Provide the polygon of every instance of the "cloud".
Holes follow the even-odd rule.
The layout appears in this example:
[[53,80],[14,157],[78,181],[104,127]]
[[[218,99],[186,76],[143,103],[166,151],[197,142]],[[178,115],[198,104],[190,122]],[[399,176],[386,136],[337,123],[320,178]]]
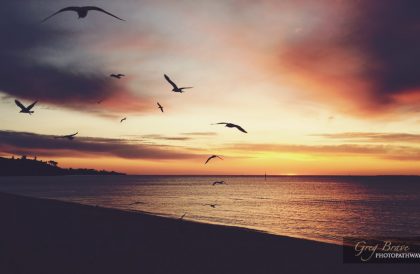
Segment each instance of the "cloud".
[[362,116],[367,113],[376,114],[399,111],[418,111],[420,107],[420,20],[418,14],[420,3],[414,0],[396,1],[391,0],[373,1],[327,1],[328,4],[317,2],[327,13],[317,18],[317,23],[307,27],[287,41],[281,41],[280,58],[280,65],[291,69],[293,76],[289,78],[306,90],[314,99],[328,103],[341,111]]
[[319,136],[328,138],[333,139],[350,141],[355,142],[386,142],[411,143],[418,144],[420,141],[420,134],[396,133],[383,133],[361,132],[345,132],[343,133],[324,134],[314,135],[315,136]]
[[140,142],[136,141],[121,139],[84,137],[79,137],[72,141],[61,139],[55,139],[50,135],[43,135],[23,132],[5,131],[0,131],[0,152],[5,153],[19,155],[23,155],[67,157],[98,157],[102,156],[123,158],[127,159],[160,160],[178,160],[199,158],[198,154],[191,153],[190,150],[183,149],[179,147],[175,147],[144,144]]
[[141,138],[147,139],[158,140],[175,141],[187,141],[193,139],[189,137],[175,137],[177,136],[170,137],[158,134],[151,134],[149,135],[142,135]]
[[139,112],[147,109],[145,99],[134,95],[120,81],[113,81],[103,69],[104,65],[98,60],[88,58],[82,53],[78,55],[80,48],[77,37],[78,33],[65,30],[51,24],[40,24],[35,17],[30,5],[26,5],[13,1],[5,1],[0,12],[0,32],[4,38],[0,44],[0,91],[5,93],[11,97],[23,98],[29,101],[39,100],[41,104],[51,104],[73,109],[89,111],[100,114],[102,112],[96,103],[98,100],[107,99],[104,103],[108,112],[122,110]]
[[378,145],[360,145],[350,144],[328,145],[305,145],[283,144],[266,144],[253,143],[249,144],[234,144],[228,145],[222,148],[230,151],[245,152],[243,153],[251,152],[254,154],[271,152],[269,153],[291,153],[313,155],[322,155],[330,157],[333,156],[354,156],[371,157],[385,159],[411,161],[420,161],[420,148],[411,146]]
[[186,133],[181,133],[181,135],[192,136],[214,136],[219,135],[215,132],[188,132]]

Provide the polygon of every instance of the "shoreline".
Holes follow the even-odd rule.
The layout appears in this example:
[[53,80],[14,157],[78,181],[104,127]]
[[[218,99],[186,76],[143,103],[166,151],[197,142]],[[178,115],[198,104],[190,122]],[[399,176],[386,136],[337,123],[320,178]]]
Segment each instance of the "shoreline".
[[342,264],[342,246],[309,240],[280,236],[246,228],[217,225],[185,220],[180,220],[144,213],[85,205],[48,199],[43,199],[0,193],[0,273],[148,273],[320,273],[394,273],[401,270],[411,273],[420,269],[420,265],[412,264]]

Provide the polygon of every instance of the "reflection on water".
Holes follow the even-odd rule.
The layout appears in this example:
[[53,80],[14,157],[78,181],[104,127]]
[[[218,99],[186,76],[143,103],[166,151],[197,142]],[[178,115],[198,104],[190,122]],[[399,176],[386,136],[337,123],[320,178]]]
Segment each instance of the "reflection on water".
[[[404,237],[420,235],[420,179],[415,177],[270,177],[265,182],[263,177],[243,176],[234,177],[224,176],[217,177],[193,176],[69,176],[65,177],[0,177],[0,191],[39,197],[52,198],[86,204],[123,209],[144,211],[177,218],[187,213],[184,218],[197,221],[253,228],[276,234],[312,239],[327,242],[342,243],[342,236],[397,236]],[[228,185],[211,186],[211,182],[223,179]],[[215,209],[205,204],[217,204]]]

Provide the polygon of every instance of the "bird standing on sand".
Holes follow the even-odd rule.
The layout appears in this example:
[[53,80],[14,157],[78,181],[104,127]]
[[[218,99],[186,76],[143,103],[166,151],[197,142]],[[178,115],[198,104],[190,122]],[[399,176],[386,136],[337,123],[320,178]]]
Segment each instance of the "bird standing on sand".
[[122,79],[120,78],[124,77],[126,76],[124,74],[110,74],[110,77],[117,78],[118,79]]
[[216,181],[211,184],[214,186],[218,184],[225,184],[225,182],[223,181]]
[[224,127],[232,128],[236,128],[240,131],[244,133],[249,133],[246,131],[240,126],[232,123],[220,122],[221,123],[211,124],[214,125],[223,124],[226,126]]
[[122,21],[126,21],[125,20],[118,17],[113,14],[108,12],[101,8],[94,6],[84,6],[80,7],[72,6],[70,7],[68,7],[61,9],[58,11],[42,20],[41,23],[45,22],[46,21],[52,17],[62,12],[69,11],[73,11],[77,13],[79,19],[87,17],[89,11],[98,11],[109,15],[113,17]]
[[38,102],[36,101],[27,107],[24,106],[19,100],[15,99],[15,104],[21,109],[20,112],[21,113],[26,113],[31,115],[31,114],[35,112],[31,110],[35,105]]
[[124,118],[120,120],[120,124],[121,123],[127,119],[125,116]]
[[213,155],[211,156],[206,160],[205,164],[207,164],[210,160],[214,158],[218,158],[222,160],[224,159],[217,155]]
[[157,102],[158,107],[161,111],[163,113],[164,112],[163,107],[159,104],[161,103]]
[[62,138],[70,140],[73,140],[78,133],[77,131],[76,133],[68,135],[60,136],[56,136],[53,138],[57,139]]
[[194,87],[183,87],[179,88],[165,73],[164,75],[165,79],[171,84],[173,88],[172,90],[173,92],[177,92],[181,93],[184,92],[184,89],[189,89]]

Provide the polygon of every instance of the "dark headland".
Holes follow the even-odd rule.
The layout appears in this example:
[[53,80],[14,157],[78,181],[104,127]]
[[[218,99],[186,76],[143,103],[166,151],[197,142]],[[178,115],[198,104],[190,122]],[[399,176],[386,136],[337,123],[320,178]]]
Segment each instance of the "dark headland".
[[125,211],[13,195],[0,193],[0,273],[61,274],[102,274],[183,273],[201,274],[206,273],[218,274],[253,273],[257,274],[280,273],[418,273],[419,265],[366,265],[342,263],[342,247],[334,245],[293,238],[276,236],[238,228],[196,223]]
[[99,170],[89,169],[78,169],[68,168],[68,169],[59,167],[57,162],[52,160],[48,161],[44,161],[35,159],[29,159],[23,155],[21,158],[8,158],[0,157],[0,176],[47,176],[70,175],[125,175],[125,174],[112,171]]

